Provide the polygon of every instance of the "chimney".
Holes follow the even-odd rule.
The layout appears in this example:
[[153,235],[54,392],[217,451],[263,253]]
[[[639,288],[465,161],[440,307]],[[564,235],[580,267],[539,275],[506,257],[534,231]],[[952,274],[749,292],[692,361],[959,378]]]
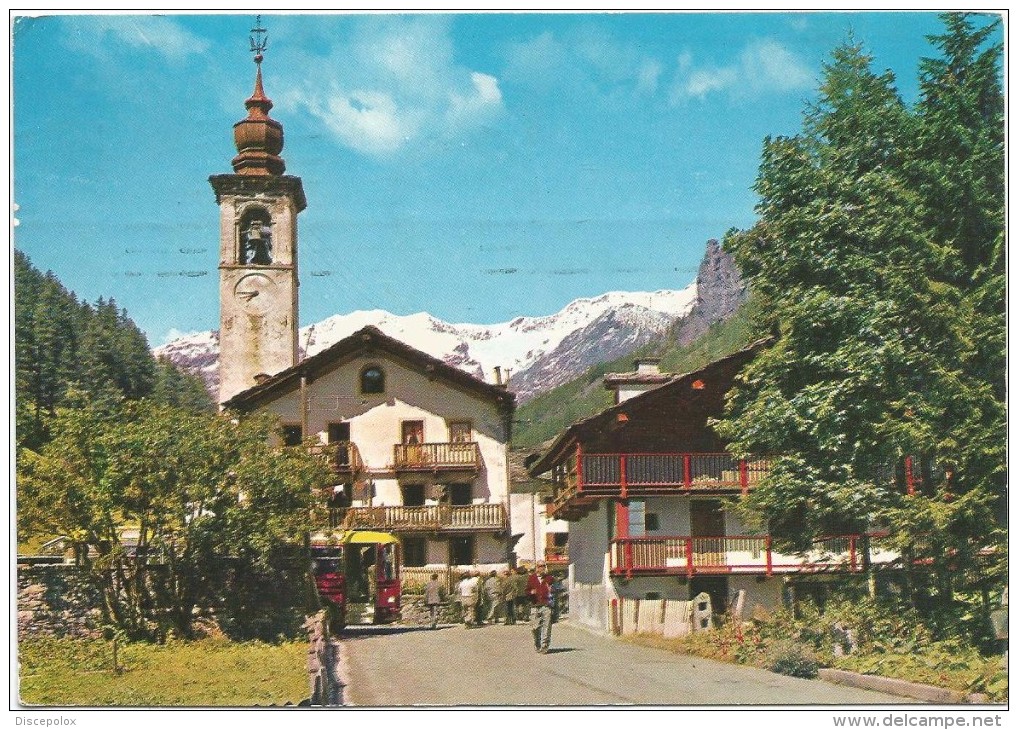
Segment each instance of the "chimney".
[[272,377],[265,373],[259,373],[254,376],[254,380],[257,385],[261,385],[267,381]]
[[495,366],[494,369],[495,385],[500,386],[503,384],[502,377],[501,366]]
[[634,360],[634,368],[636,373],[641,374],[660,374],[660,368],[661,358],[657,357],[647,357]]

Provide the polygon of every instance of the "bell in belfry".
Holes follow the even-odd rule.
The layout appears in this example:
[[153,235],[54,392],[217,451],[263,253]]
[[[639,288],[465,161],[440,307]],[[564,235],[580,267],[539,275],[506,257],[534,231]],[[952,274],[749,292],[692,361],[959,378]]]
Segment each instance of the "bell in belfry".
[[268,265],[272,263],[271,248],[271,239],[270,228],[261,220],[256,218],[251,220],[249,227],[246,233],[246,243],[247,263],[259,265]]

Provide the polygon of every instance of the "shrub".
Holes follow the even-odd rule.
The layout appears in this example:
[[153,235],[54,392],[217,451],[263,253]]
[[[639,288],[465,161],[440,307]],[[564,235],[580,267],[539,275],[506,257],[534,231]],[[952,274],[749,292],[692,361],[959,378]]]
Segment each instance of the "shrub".
[[815,678],[818,674],[819,664],[814,653],[809,647],[797,642],[785,641],[778,641],[769,649],[767,660],[767,668],[774,672],[789,676],[810,679]]

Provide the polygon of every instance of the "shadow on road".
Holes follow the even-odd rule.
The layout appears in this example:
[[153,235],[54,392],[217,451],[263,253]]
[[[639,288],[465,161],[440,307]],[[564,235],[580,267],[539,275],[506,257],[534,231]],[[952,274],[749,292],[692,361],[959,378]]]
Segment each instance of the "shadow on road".
[[566,647],[567,648],[549,648],[547,652],[548,654],[552,654],[565,653],[577,651],[578,650],[574,648],[570,648]]

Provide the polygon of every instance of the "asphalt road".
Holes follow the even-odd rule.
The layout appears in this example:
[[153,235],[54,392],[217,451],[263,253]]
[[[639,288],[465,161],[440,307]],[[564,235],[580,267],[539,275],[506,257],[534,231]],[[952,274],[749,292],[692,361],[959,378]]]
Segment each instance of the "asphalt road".
[[563,623],[554,625],[550,653],[536,654],[527,625],[482,627],[442,626],[435,630],[406,627],[350,627],[341,639],[341,673],[344,704],[359,706],[502,706],[679,705],[702,706],[737,705],[841,705],[902,704],[902,698],[818,681],[791,678],[764,671],[641,647]]

